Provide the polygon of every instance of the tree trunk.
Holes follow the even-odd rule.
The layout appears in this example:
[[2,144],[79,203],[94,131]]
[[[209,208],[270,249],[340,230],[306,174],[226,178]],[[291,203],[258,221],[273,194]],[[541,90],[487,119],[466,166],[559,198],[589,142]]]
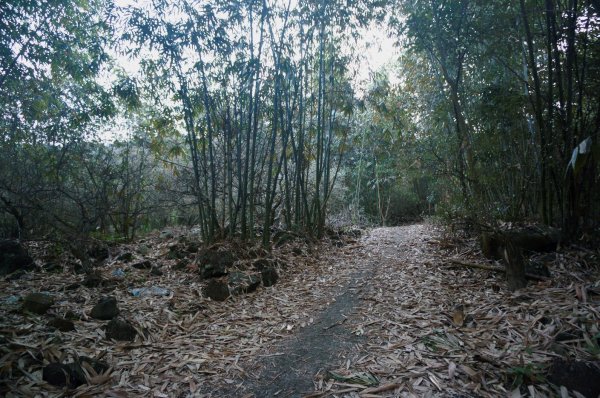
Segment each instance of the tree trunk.
[[527,283],[526,278],[524,261],[521,248],[513,243],[511,239],[507,239],[505,243],[504,253],[503,253],[506,264],[506,276],[509,290],[514,291],[526,287]]

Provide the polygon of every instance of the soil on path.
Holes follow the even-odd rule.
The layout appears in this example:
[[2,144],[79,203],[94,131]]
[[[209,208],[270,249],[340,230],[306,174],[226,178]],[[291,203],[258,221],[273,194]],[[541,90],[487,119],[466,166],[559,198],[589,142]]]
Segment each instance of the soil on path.
[[[429,223],[396,227],[374,229],[346,256],[324,259],[331,262],[330,271],[348,275],[334,291],[336,297],[316,315],[316,323],[298,331],[292,338],[283,340],[270,353],[244,365],[248,376],[238,384],[235,396],[256,397],[458,397],[536,396],[540,397],[563,396],[573,390],[586,391],[586,396],[597,396],[600,390],[600,365],[598,354],[589,344],[593,336],[598,336],[600,303],[576,292],[582,290],[597,291],[600,269],[586,267],[577,251],[532,255],[530,261],[544,261],[554,278],[540,282],[530,282],[527,287],[516,292],[508,291],[502,274],[458,266],[452,261],[485,262],[474,240],[458,239]],[[327,377],[329,371],[348,376],[369,374],[378,378],[379,384],[370,388],[357,382],[335,380]],[[570,372],[570,368],[586,368],[593,374],[583,384]],[[561,390],[547,381],[562,384],[569,381]],[[597,254],[590,252],[591,260],[597,259]]]
[[[379,289],[374,283],[373,277],[387,268],[386,263],[410,261],[416,255],[424,256],[423,240],[430,238],[431,226],[419,224],[390,228],[379,228],[362,238],[360,247],[353,249],[352,259],[344,258],[335,268],[344,272],[350,272],[348,282],[336,289],[336,296],[332,303],[315,316],[315,322],[299,331],[295,336],[276,347],[277,352],[265,355],[258,363],[252,365],[258,369],[258,377],[246,379],[242,384],[245,391],[256,397],[297,397],[309,395],[315,391],[315,380],[327,378],[327,371],[348,360],[349,353],[361,350],[366,338],[355,327],[360,317],[360,304],[365,298],[365,292]],[[413,281],[400,279],[397,283],[412,283]]]
[[[39,271],[0,280],[0,357],[0,393],[9,397],[40,396],[177,397],[299,397],[303,396],[372,397],[486,397],[532,395],[540,398],[566,394],[547,382],[553,379],[570,391],[590,387],[588,397],[600,394],[600,372],[584,379],[597,381],[595,385],[573,385],[567,369],[592,369],[587,364],[598,363],[600,348],[600,251],[566,247],[554,253],[529,254],[529,260],[547,266],[553,277],[515,292],[507,291],[503,275],[489,270],[466,268],[457,263],[486,263],[474,239],[459,238],[430,223],[374,229],[357,241],[335,239],[309,243],[300,239],[277,248],[270,254],[281,272],[278,284],[220,302],[210,300],[201,293],[205,282],[191,269],[180,269],[169,255],[176,238],[150,237],[144,254],[134,255],[164,270],[160,275],[132,266],[115,254],[97,272],[107,284],[88,286],[83,276],[68,272]],[[51,362],[69,363],[84,356],[102,360],[111,367],[104,374],[92,377],[88,383],[67,391],[44,382],[42,368]],[[134,342],[117,342],[106,337],[106,322],[89,316],[94,305],[108,294],[116,298],[121,316],[139,331]],[[22,297],[41,290],[56,299],[47,314],[39,315],[20,311]],[[343,375],[370,375],[378,379],[377,387],[327,378],[330,371]],[[130,287],[163,287],[171,293],[167,296],[133,296]],[[49,324],[53,317],[74,317],[75,330],[60,331]],[[135,243],[118,250],[139,251]]]

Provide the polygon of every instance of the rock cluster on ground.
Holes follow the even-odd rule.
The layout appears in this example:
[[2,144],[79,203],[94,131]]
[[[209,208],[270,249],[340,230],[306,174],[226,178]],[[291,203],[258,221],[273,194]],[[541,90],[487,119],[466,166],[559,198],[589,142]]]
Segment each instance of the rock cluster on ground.
[[[203,291],[205,296],[217,301],[223,301],[232,296],[246,294],[253,292],[259,287],[261,283],[266,287],[273,286],[277,281],[279,276],[275,268],[270,261],[264,258],[256,260],[251,264],[253,268],[245,269],[237,265],[238,258],[232,250],[213,246],[199,251],[196,260],[200,277],[206,281]],[[262,252],[258,253],[250,253],[250,255],[265,254]]]
[[97,374],[101,374],[107,371],[110,367],[105,362],[99,361],[85,356],[81,356],[75,361],[70,363],[64,364],[57,362],[50,363],[43,368],[42,375],[43,380],[54,386],[75,388],[87,383],[87,379],[83,367],[90,368]]
[[63,332],[75,331],[75,326],[73,321],[69,319],[67,319],[60,317],[54,317],[56,318],[52,318],[48,323],[48,327],[49,326]]

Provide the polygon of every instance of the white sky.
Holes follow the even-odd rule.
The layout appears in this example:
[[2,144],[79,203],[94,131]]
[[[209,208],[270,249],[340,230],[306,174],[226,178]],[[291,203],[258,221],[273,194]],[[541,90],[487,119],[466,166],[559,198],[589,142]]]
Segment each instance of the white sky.
[[[358,43],[349,43],[348,45],[360,56],[358,65],[353,66],[358,71],[355,82],[355,89],[359,95],[365,90],[370,78],[371,74],[399,57],[400,51],[394,45],[394,40],[389,38],[383,27],[373,23],[369,28],[364,29],[364,33]],[[134,61],[130,60],[123,56],[115,56],[117,64],[130,74],[137,74],[139,71],[139,65]],[[124,7],[134,5],[145,7],[150,4],[150,0],[114,0],[117,6]],[[292,6],[299,0],[291,0]],[[283,2],[287,5],[288,0],[278,0]]]

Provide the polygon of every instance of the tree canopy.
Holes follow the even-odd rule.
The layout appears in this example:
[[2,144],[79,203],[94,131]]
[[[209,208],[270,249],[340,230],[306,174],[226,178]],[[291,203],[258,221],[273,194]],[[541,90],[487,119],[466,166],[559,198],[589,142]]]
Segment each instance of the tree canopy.
[[[106,0],[58,1],[4,1],[0,6],[0,223],[3,235],[92,234],[130,239],[138,232],[174,223],[198,224],[205,242],[227,237],[261,241],[268,248],[275,227],[322,237],[326,223],[396,223],[433,215],[490,224],[499,221],[533,220],[560,227],[570,236],[598,228],[598,174],[600,114],[600,19],[597,1],[529,0],[491,2],[436,0],[420,2],[398,0],[230,1],[163,0],[136,4]],[[385,29],[401,54],[372,75],[366,91],[357,87],[358,44],[373,29]],[[120,66],[125,61],[135,69]]]

